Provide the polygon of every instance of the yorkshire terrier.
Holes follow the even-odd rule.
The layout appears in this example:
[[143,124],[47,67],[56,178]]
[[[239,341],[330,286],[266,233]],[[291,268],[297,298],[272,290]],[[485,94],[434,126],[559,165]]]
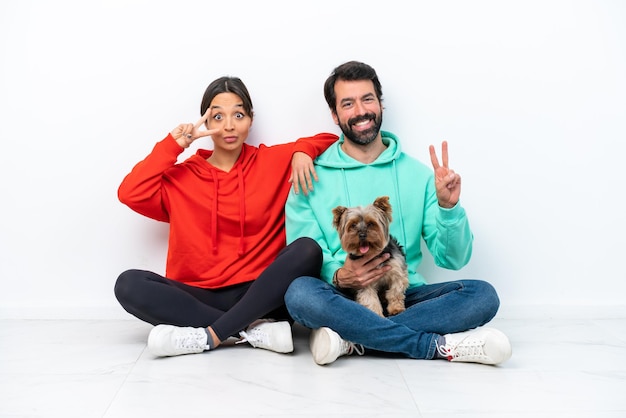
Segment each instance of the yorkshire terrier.
[[405,310],[405,292],[408,287],[408,268],[406,262],[406,255],[403,248],[395,238],[389,234],[389,226],[392,220],[392,210],[388,196],[377,197],[373,203],[366,206],[350,207],[338,206],[332,210],[334,216],[333,225],[338,231],[342,247],[348,254],[351,259],[356,259],[373,254],[381,255],[387,252],[392,256],[385,262],[378,265],[389,264],[392,268],[383,277],[368,287],[356,290],[354,295],[356,302],[370,309],[379,315],[384,317],[384,305],[389,316],[398,314]]

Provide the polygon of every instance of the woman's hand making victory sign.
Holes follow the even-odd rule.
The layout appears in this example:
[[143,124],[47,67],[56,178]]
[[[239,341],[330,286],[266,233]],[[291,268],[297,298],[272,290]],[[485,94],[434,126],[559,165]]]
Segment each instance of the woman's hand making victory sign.
[[440,165],[433,145],[429,146],[431,160],[434,170],[436,192],[439,205],[444,208],[453,208],[458,202],[460,197],[461,185],[461,177],[448,167],[448,145],[445,140],[442,144],[442,165]]
[[200,131],[200,128],[205,124],[211,109],[209,108],[202,117],[195,125],[191,124],[181,124],[172,131],[171,134],[178,144],[183,148],[188,148],[197,138],[209,136],[219,131],[219,129],[211,129]]

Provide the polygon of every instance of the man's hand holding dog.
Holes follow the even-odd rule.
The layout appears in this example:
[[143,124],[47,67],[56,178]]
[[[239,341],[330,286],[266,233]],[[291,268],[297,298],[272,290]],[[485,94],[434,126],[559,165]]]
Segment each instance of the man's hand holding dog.
[[458,203],[461,189],[461,177],[448,167],[448,145],[446,141],[443,141],[442,146],[442,164],[440,165],[433,145],[429,146],[430,156],[434,171],[436,191],[439,205],[444,208],[452,208]]
[[363,257],[356,259],[346,258],[344,266],[337,271],[335,275],[335,285],[341,288],[360,289],[368,286],[381,278],[392,267],[382,264],[390,258],[389,252],[371,257]]

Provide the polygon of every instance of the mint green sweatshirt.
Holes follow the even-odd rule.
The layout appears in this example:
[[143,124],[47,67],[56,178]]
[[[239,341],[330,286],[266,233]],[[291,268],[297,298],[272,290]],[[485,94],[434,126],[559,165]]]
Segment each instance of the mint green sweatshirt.
[[379,196],[389,196],[392,209],[392,221],[389,232],[401,243],[406,252],[411,287],[425,284],[426,280],[417,271],[422,260],[421,241],[422,237],[437,266],[457,271],[467,264],[471,257],[473,237],[465,211],[459,203],[451,209],[442,208],[438,205],[432,168],[402,152],[398,138],[393,134],[382,130],[382,139],[387,148],[375,161],[369,164],[363,164],[353,159],[342,151],[343,135],[314,161],[319,179],[314,185],[314,190],[306,196],[301,192],[297,195],[291,190],[286,203],[286,231],[288,244],[302,236],[311,237],[319,243],[323,251],[322,279],[331,284],[334,272],[344,264],[346,254],[341,248],[338,233],[334,227],[332,209],[339,205],[348,207],[369,205]]

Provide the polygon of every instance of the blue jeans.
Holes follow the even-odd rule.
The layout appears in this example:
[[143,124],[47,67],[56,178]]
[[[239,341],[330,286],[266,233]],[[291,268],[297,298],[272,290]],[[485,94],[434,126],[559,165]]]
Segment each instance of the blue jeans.
[[478,280],[461,280],[420,286],[407,291],[405,303],[407,310],[394,316],[383,318],[357,303],[339,290],[320,279],[311,277],[299,277],[291,283],[285,295],[285,302],[288,310],[293,319],[305,326],[313,329],[327,327],[335,331],[345,340],[362,345],[367,349],[390,353],[398,353],[410,358],[421,359],[431,359],[435,357],[437,340],[441,335],[465,331],[486,324],[494,317],[499,307],[499,299],[495,290],[489,283]]

